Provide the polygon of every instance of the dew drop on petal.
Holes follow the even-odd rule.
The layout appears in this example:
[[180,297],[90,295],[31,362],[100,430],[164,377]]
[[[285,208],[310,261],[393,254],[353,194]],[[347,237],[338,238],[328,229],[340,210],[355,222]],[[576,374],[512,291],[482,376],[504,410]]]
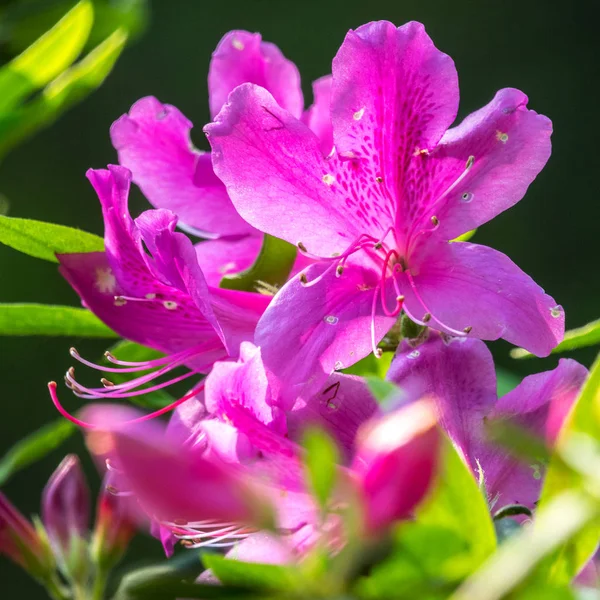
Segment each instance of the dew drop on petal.
[[365,110],[365,109],[363,106],[360,110],[356,111],[353,115],[353,119],[357,121],[361,119],[363,117]]
[[232,45],[234,49],[241,51],[244,50],[245,46],[243,42],[241,40],[234,38],[232,41]]
[[333,325],[337,324],[339,321],[339,319],[335,316],[331,315],[327,315],[329,316],[324,317],[324,321],[328,324]]
[[471,192],[464,192],[461,196],[461,202],[465,203],[469,203],[473,200],[474,196],[475,195]]
[[163,305],[167,310],[175,310],[178,306],[176,302],[172,301],[165,301],[164,300]]
[[420,351],[418,350],[414,350],[406,356],[410,359],[415,359],[419,357],[420,355]]
[[329,186],[330,186],[335,182],[335,178],[330,174],[325,174],[322,178],[323,183],[324,183]]
[[340,361],[336,361],[334,366],[334,370],[337,371],[342,370],[344,367],[343,363]]
[[168,110],[166,109],[164,109],[156,113],[156,119],[158,120],[162,120],[166,118],[168,114]]
[[496,139],[501,142],[504,143],[505,143],[508,141],[509,137],[507,133],[503,132],[502,132],[498,130],[496,133]]
[[552,317],[554,318],[558,318],[562,315],[563,311],[562,307],[560,306],[556,306],[552,308],[551,307],[550,312]]

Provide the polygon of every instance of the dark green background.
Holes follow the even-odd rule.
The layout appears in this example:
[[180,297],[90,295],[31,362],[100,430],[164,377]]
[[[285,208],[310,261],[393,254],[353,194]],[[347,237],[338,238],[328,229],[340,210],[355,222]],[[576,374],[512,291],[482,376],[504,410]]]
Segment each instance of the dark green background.
[[[568,327],[575,327],[600,316],[598,274],[600,209],[597,200],[598,130],[596,122],[598,95],[597,58],[598,52],[597,21],[591,11],[592,2],[574,1],[361,0],[298,2],[283,0],[232,0],[225,2],[170,0],[153,4],[149,28],[144,36],[128,49],[103,87],[50,128],[11,153],[0,166],[0,190],[11,202],[10,214],[66,224],[102,233],[99,205],[83,173],[90,167],[102,167],[117,159],[108,138],[109,125],[143,95],[152,95],[175,105],[197,124],[193,136],[199,147],[207,147],[200,128],[208,119],[206,76],[210,55],[221,36],[230,29],[241,28],[261,32],[266,40],[275,42],[300,69],[308,105],[310,101],[310,81],[329,72],[331,61],[347,30],[370,20],[387,19],[400,24],[412,19],[423,21],[438,47],[453,56],[459,72],[462,96],[460,118],[489,101],[497,89],[508,86],[521,88],[530,96],[530,107],[549,116],[554,121],[553,156],[522,202],[481,229],[474,240],[504,251],[565,307]],[[74,344],[90,355],[99,355],[104,343],[62,339],[2,339],[0,343],[0,453],[21,437],[56,416],[46,392],[46,381],[60,378],[71,362],[67,349]],[[77,304],[78,300],[53,266],[0,246],[0,302],[28,301]],[[38,511],[40,489],[64,452],[60,451],[12,479],[4,490],[26,514]],[[42,598],[45,594],[5,560],[0,559],[0,584],[3,598]],[[491,344],[500,363],[522,373],[554,367],[556,358],[515,363],[507,357],[508,345],[501,342]],[[63,387],[61,396],[72,410],[79,405]],[[594,352],[586,351],[575,355],[588,365]],[[69,449],[81,451],[79,439]],[[153,548],[155,557],[159,555],[156,544],[145,544]],[[88,471],[97,488],[93,468]]]

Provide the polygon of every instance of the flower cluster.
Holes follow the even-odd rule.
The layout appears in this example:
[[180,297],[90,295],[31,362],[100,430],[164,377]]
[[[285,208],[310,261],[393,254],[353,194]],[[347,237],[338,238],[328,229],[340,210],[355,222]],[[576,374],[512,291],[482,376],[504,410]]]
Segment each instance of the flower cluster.
[[[563,308],[501,252],[463,240],[467,234],[518,202],[550,157],[551,122],[528,108],[526,95],[515,89],[501,89],[489,103],[453,128],[459,100],[457,73],[451,58],[436,48],[420,23],[373,22],[348,33],[332,63],[332,74],[313,82],[314,104],[305,110],[298,69],[273,44],[245,31],[231,31],[221,40],[212,57],[208,81],[211,122],[204,130],[213,150],[197,151],[190,142],[191,123],[179,110],[152,97],[142,98],[109,131],[120,165],[87,172],[102,206],[105,226],[104,252],[59,255],[60,271],[90,310],[122,337],[161,352],[161,358],[132,362],[106,352],[107,364],[96,364],[71,351],[76,360],[103,373],[136,374],[121,384],[103,377],[101,387],[86,387],[69,369],[65,384],[81,398],[109,401],[143,395],[194,378],[189,392],[150,415],[108,402],[91,405],[74,417],[60,405],[55,384],[49,385],[53,401],[64,415],[84,428],[91,453],[111,475],[110,494],[125,498],[140,522],[148,525],[170,554],[176,541],[188,547],[223,547],[240,560],[282,563],[299,560],[317,546],[338,554],[354,535],[366,540],[381,539],[394,522],[410,518],[436,478],[440,445],[448,437],[483,488],[492,513],[514,504],[521,515],[531,516],[538,500],[544,464],[519,462],[486,436],[492,420],[520,428],[552,445],[588,371],[582,366],[564,358],[554,370],[525,378],[514,390],[498,399],[494,362],[483,340],[503,339],[546,357],[564,336]],[[313,427],[323,428],[339,448],[324,509],[306,474],[304,432]],[[254,280],[251,290],[222,285],[222,279],[269,263],[267,240],[282,239],[298,251],[277,284]],[[380,403],[363,377],[343,372],[366,357],[381,359],[391,343],[395,352],[386,379],[399,388]],[[138,186],[154,208],[132,219],[127,205],[131,181]],[[173,411],[167,424],[154,417]]]

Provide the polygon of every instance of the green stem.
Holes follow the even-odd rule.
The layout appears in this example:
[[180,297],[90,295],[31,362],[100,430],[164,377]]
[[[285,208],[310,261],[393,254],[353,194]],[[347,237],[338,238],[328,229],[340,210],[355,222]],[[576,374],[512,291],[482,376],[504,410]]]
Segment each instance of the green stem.
[[91,600],[104,600],[104,595],[106,586],[107,578],[107,571],[99,568],[97,572],[95,577],[91,595]]
[[59,581],[54,574],[43,581],[42,583],[49,595],[53,600],[69,600],[70,596],[67,591],[64,587]]

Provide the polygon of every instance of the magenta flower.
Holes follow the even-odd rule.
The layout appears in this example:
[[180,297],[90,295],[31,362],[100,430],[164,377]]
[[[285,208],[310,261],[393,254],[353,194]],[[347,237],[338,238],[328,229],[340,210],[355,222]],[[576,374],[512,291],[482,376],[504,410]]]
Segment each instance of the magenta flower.
[[[145,513],[153,518],[166,549],[170,546],[169,533],[188,546],[235,546],[234,555],[245,560],[246,548],[250,559],[272,562],[299,556],[312,547],[323,533],[319,527],[319,513],[307,488],[302,463],[302,450],[289,436],[285,414],[274,397],[257,348],[243,344],[239,363],[217,363],[207,378],[204,394],[178,409],[166,430],[156,421],[145,421],[133,411],[108,405],[92,407],[85,411],[89,430],[87,439],[90,449],[119,476],[118,493],[133,494]],[[421,404],[413,405],[378,422],[356,423],[355,404],[340,405],[338,426],[329,421],[330,430],[336,431],[343,421],[357,432],[350,468],[339,466],[340,486],[331,502],[337,505],[347,504],[354,495],[363,504],[365,535],[376,535],[393,521],[406,517],[425,493],[432,478],[436,460],[438,435],[432,410]],[[327,544],[334,549],[341,547],[344,537],[340,519],[334,515],[326,522]],[[269,514],[280,537],[261,531]],[[322,414],[329,414],[328,398]]]
[[407,401],[425,396],[435,398],[441,425],[465,459],[477,477],[481,466],[491,506],[498,508],[510,504],[521,504],[533,510],[538,499],[544,472],[544,464],[525,464],[509,455],[506,450],[486,440],[485,421],[496,419],[507,420],[552,445],[587,375],[585,367],[570,359],[562,359],[554,370],[526,377],[515,389],[498,399],[496,388],[496,378],[492,356],[484,343],[478,340],[456,340],[449,342],[436,335],[415,349],[404,342],[389,370],[388,379],[399,385]]
[[491,339],[502,338],[546,356],[564,335],[563,309],[504,255],[485,246],[450,241],[488,221],[520,200],[550,155],[551,121],[526,108],[527,96],[515,89],[501,89],[490,103],[450,130],[457,113],[459,96],[456,70],[451,58],[436,49],[421,24],[412,22],[398,28],[387,22],[374,22],[349,32],[332,64],[331,113],[335,150],[324,158],[317,135],[262,87],[249,84],[239,85],[215,120],[205,130],[212,145],[215,173],[222,179],[236,209],[253,227],[297,245],[304,254],[320,261],[284,286],[259,323],[256,338],[269,368],[280,378],[304,387],[319,369],[324,377],[339,365],[346,367],[372,351],[403,309],[413,320],[452,335]]
[[[132,170],[134,180],[154,207],[171,209],[189,229],[201,236],[220,239],[198,244],[196,248],[199,263],[209,284],[217,286],[224,275],[244,270],[254,262],[262,243],[262,234],[240,217],[230,200],[224,185],[213,172],[210,153],[194,149],[190,139],[191,122],[174,106],[163,104],[153,97],[145,97],[134,104],[129,113],[122,116],[111,126],[111,139],[118,153],[120,164]],[[260,34],[243,31],[231,31],[222,38],[213,54],[209,70],[208,82],[211,116],[215,117],[234,88],[245,82],[257,84],[270,91],[278,103],[296,117],[301,118],[320,138],[327,154],[333,146],[329,113],[329,76],[314,82],[315,104],[303,113],[304,102],[297,68],[275,45],[262,41]],[[307,260],[299,257],[304,267]]]
[[[105,379],[103,388],[87,388],[76,381],[72,369],[66,375],[67,383],[77,395],[88,398],[120,398],[145,393],[209,370],[215,360],[237,355],[240,341],[252,339],[257,321],[271,299],[263,295],[209,287],[198,264],[193,244],[184,234],[176,232],[177,216],[165,209],[145,211],[135,220],[129,216],[127,204],[131,174],[126,168],[110,165],[108,170],[90,170],[87,175],[98,194],[102,206],[105,224],[105,252],[59,255],[60,271],[81,297],[83,304],[123,337],[164,352],[167,357],[143,363],[124,363],[108,353],[107,358],[116,365],[110,368],[85,361],[73,348],[72,355],[85,364],[99,370],[120,372],[153,371],[125,384],[115,385]],[[189,367],[188,372],[148,388],[137,390],[141,384],[148,383],[182,365]]]
[[90,500],[88,487],[78,458],[74,455],[67,455],[51,476],[42,493],[42,507],[41,516],[55,555],[61,557],[61,562],[71,571],[82,568],[85,561],[85,542],[89,529]]

